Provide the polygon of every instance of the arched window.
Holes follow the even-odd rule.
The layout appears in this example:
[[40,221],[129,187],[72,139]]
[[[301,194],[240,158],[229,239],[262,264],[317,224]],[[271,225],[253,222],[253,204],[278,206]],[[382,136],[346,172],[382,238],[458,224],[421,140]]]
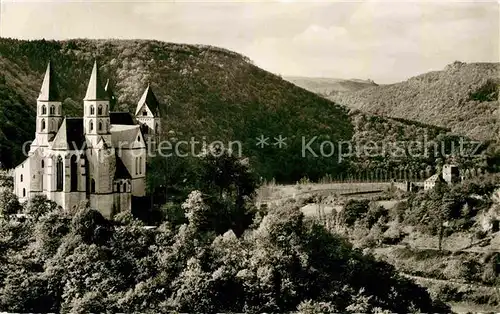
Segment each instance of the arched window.
[[46,126],[45,121],[43,118],[41,121],[41,131],[45,130]]
[[89,130],[92,131],[93,131],[93,121],[90,121],[89,126]]
[[27,189],[23,188],[23,197],[27,196],[26,195],[26,190]]
[[138,173],[138,159],[136,156],[135,163],[136,176]]
[[155,126],[155,133],[158,134],[159,130],[159,126],[157,123]]
[[98,115],[102,115],[103,110],[102,105],[99,105],[98,108]]
[[20,182],[23,182],[23,176],[21,173],[20,178]]
[[44,160],[41,160],[41,168],[44,168]]
[[55,114],[55,107],[52,105],[50,108],[50,113],[51,115]]
[[93,179],[91,179],[91,188],[90,186],[91,193],[95,193],[95,180]]
[[94,113],[94,107],[92,104],[90,107],[90,114],[93,115]]
[[121,191],[126,192],[127,190],[127,184],[126,181],[123,185],[123,190]]
[[56,190],[58,191],[62,191],[63,189],[63,169],[64,171],[63,162],[61,156],[59,156],[57,161],[56,168]]
[[148,110],[144,109],[142,115],[145,116],[147,115],[147,111]]
[[117,183],[116,186],[116,191],[119,192],[120,192],[120,183]]
[[102,123],[103,122],[99,121],[98,126],[98,130],[101,131],[102,129]]
[[44,104],[42,107],[42,114],[46,114],[46,107]]
[[137,139],[138,142],[140,142],[140,136],[138,136]]
[[142,157],[139,157],[139,174],[142,174]]
[[78,182],[77,167],[78,169],[77,159],[76,155],[73,155],[70,160],[70,180],[71,184],[70,189],[72,191],[77,191],[78,189]]

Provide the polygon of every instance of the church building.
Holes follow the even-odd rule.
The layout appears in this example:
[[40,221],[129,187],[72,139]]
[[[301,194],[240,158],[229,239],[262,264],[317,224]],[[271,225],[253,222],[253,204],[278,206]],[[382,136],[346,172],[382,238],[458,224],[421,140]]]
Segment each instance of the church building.
[[154,145],[161,130],[158,100],[149,85],[138,102],[135,115],[125,112],[112,112],[111,108],[116,100],[108,84],[103,88],[97,63],[94,64],[83,103],[83,117],[66,117],[51,65],[49,61],[37,102],[36,131],[27,159],[14,169],[14,192],[21,201],[26,201],[35,195],[41,194],[54,201],[63,208],[69,210],[84,200],[89,200],[91,207],[98,210],[106,217],[111,217],[120,211],[131,211],[132,197],[145,197],[146,179],[147,144]]

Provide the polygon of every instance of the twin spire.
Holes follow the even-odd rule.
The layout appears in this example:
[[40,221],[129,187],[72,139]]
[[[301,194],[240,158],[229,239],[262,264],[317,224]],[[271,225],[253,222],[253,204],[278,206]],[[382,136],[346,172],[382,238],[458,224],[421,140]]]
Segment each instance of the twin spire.
[[[60,96],[55,77],[50,60],[46,69],[46,70],[41,89],[39,95],[37,99],[40,101],[61,101]],[[84,100],[109,100],[108,94],[103,87],[99,74],[98,66],[97,65],[97,61],[94,61],[94,65],[89,81],[86,93]]]
[[[109,86],[109,79],[106,83],[106,87],[103,87],[98,68],[97,62],[95,59],[84,100],[114,100],[114,96]],[[49,60],[38,99],[40,101],[61,101],[60,96],[55,77],[52,68],[51,63]],[[136,109],[136,116],[145,103],[156,117],[159,113],[159,104],[149,84],[140,99]]]
[[45,74],[41,89],[38,98],[39,101],[58,101],[60,100],[59,93],[57,86],[55,82],[55,78],[51,65],[50,61],[49,60]]
[[95,60],[91,75],[84,100],[109,100],[108,95],[103,86],[101,81],[97,64],[97,61]]

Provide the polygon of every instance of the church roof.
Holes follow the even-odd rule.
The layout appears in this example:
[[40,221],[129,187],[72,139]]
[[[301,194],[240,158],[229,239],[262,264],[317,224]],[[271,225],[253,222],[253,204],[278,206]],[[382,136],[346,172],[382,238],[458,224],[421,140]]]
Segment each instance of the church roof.
[[445,182],[445,181],[440,174],[435,174],[433,175],[424,181],[430,183]]
[[73,117],[66,117],[60,127],[53,141],[52,145],[52,149],[59,150],[80,150],[85,148],[85,140],[83,124],[83,118]]
[[41,89],[38,98],[38,100],[43,101],[59,101],[60,97],[58,89],[55,80],[55,76],[52,69],[50,61],[49,62],[46,69],[46,70]]
[[159,103],[149,84],[148,85],[141,97],[136,108],[136,110],[135,114],[137,115],[144,105],[145,103],[147,106],[151,111],[155,117],[159,117]]
[[103,87],[102,84],[99,74],[98,66],[96,60],[94,64],[93,68],[89,81],[86,93],[84,100],[109,100],[108,94],[107,93]]
[[123,148],[144,147],[144,144],[137,142],[137,139],[140,135],[140,129],[139,125],[115,125],[111,124],[111,136],[112,144],[116,149]]
[[131,179],[131,176],[128,170],[119,156],[117,154],[116,159],[116,169],[114,177],[114,179]]
[[113,124],[124,125],[135,125],[135,123],[132,115],[128,112],[110,112],[110,122],[113,126]]

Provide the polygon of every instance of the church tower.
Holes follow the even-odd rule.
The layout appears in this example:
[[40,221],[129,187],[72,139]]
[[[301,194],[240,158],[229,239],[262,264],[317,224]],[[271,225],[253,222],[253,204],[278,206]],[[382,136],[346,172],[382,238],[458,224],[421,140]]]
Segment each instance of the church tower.
[[160,112],[159,107],[159,103],[149,83],[138,103],[135,114],[136,118],[141,124],[141,129],[143,134],[145,138],[146,144],[152,145],[151,149],[154,150],[156,149],[156,143],[158,143],[160,138],[161,128]]
[[110,104],[108,95],[102,85],[97,63],[95,60],[84,100],[84,133],[90,146],[95,148],[102,139],[107,146],[111,146],[110,119],[109,114]]
[[97,62],[95,60],[84,100],[84,109],[83,130],[85,135],[87,146],[87,152],[86,157],[88,162],[89,174],[87,177],[88,192],[90,196],[90,203],[93,208],[97,208],[106,216],[111,216],[113,209],[113,182],[116,166],[116,161],[115,150],[112,144],[111,138],[109,109],[110,105],[108,95],[103,87],[99,73]]
[[31,146],[31,152],[40,147],[48,147],[49,142],[53,140],[63,120],[62,111],[62,103],[60,99],[60,95],[56,85],[55,78],[50,61],[49,61],[45,74],[41,89],[37,101],[37,107],[36,128],[35,139]]

